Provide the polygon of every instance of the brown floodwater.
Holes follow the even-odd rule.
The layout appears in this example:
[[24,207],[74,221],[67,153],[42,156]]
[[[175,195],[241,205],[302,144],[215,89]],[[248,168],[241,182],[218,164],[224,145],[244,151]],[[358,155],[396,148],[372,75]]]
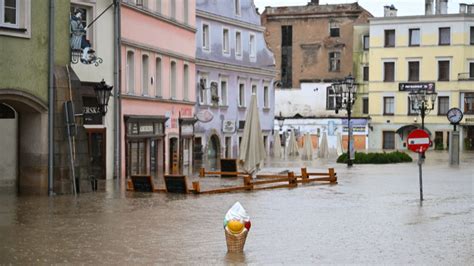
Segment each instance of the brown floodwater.
[[[427,161],[423,168],[424,200],[422,206],[419,201],[418,170],[417,162],[392,165],[356,165],[349,169],[345,165],[335,164],[333,159],[308,161],[290,160],[269,161],[261,171],[274,173],[288,169],[299,173],[299,166],[306,165],[312,172],[335,166],[338,177],[339,185],[300,185],[296,188],[206,195],[125,192],[115,188],[113,180],[109,183],[106,192],[86,193],[76,197],[69,195],[50,197],[21,197],[9,192],[0,192],[0,264],[239,264],[394,264],[437,264],[470,265],[474,264],[473,239],[473,197],[474,153],[463,154],[461,166],[450,167],[447,163],[447,153],[427,153]],[[230,205],[239,200],[251,217],[252,225],[243,254],[227,254],[223,225],[223,218]],[[241,181],[215,178],[204,181],[203,186]]]

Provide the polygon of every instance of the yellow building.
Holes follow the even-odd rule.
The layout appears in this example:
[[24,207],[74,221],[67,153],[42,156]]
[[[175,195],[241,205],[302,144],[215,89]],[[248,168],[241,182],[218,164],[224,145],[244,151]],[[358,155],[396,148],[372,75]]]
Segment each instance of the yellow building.
[[368,94],[369,100],[369,115],[371,119],[369,127],[369,149],[406,149],[406,135],[416,127],[421,125],[421,116],[410,107],[409,100],[409,90],[403,86],[407,84],[415,84],[434,85],[437,97],[432,110],[424,119],[425,127],[431,134],[431,138],[436,147],[446,149],[449,144],[449,133],[453,130],[453,126],[449,124],[446,113],[450,108],[458,107],[465,113],[460,125],[461,149],[473,149],[474,141],[474,14],[468,11],[460,14],[442,14],[418,16],[409,16],[399,17],[395,16],[370,19],[370,40],[369,55],[370,61]]

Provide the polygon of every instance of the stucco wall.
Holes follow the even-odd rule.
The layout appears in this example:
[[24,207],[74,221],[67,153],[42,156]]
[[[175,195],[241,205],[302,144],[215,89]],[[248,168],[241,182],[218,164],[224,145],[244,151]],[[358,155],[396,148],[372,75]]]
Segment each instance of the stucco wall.
[[17,159],[18,153],[17,148],[17,129],[18,121],[15,117],[15,119],[0,119],[0,131],[2,136],[0,139],[0,147],[5,152],[0,152],[0,187],[12,187],[16,184],[17,174]]

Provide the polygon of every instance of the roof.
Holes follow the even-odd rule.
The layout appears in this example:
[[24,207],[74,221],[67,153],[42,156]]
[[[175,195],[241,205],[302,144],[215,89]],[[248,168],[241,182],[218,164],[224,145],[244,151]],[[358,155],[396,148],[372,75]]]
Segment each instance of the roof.
[[313,15],[341,13],[355,13],[366,12],[372,16],[369,12],[362,7],[356,2],[355,3],[345,4],[332,4],[318,5],[310,4],[303,6],[291,6],[271,7],[269,6],[265,7],[265,10],[262,15],[270,16],[277,15],[279,16],[284,15]]

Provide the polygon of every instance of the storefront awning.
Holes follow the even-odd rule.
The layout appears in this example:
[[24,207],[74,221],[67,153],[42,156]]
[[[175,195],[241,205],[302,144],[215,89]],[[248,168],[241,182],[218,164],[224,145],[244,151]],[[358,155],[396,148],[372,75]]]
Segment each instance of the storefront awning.
[[[416,129],[421,129],[421,125],[419,124],[408,124],[410,125],[405,125],[396,130],[396,133],[400,135],[402,137],[405,135],[407,135],[412,131]],[[427,131],[430,136],[432,135],[430,131],[425,127],[425,129],[423,130]]]

